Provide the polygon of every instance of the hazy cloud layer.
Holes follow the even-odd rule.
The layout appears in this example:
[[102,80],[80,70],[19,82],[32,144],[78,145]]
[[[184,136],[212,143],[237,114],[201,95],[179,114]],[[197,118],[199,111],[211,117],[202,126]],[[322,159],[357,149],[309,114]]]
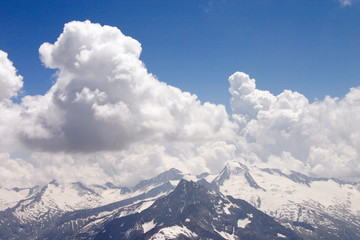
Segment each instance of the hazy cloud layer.
[[238,72],[229,77],[231,98],[232,114],[227,113],[224,106],[210,103],[201,103],[196,96],[161,82],[149,73],[140,59],[141,47],[139,42],[123,34],[116,27],[104,26],[87,22],[69,22],[55,43],[44,43],[39,50],[41,59],[46,67],[57,69],[56,82],[46,94],[37,96],[24,96],[19,104],[11,101],[22,86],[22,77],[18,76],[6,53],[0,51],[0,67],[6,71],[0,73],[0,80],[4,88],[0,90],[0,135],[7,136],[0,141],[0,185],[11,186],[39,183],[45,183],[53,178],[63,181],[82,181],[88,183],[98,183],[110,181],[120,184],[133,184],[141,178],[148,177],[172,167],[194,173],[206,171],[219,171],[228,160],[243,159],[249,162],[302,171],[318,176],[336,177],[359,180],[360,128],[358,124],[360,113],[360,88],[352,88],[344,99],[330,98],[311,103],[302,94],[286,90],[277,96],[269,92],[256,89],[256,82],[244,73]]

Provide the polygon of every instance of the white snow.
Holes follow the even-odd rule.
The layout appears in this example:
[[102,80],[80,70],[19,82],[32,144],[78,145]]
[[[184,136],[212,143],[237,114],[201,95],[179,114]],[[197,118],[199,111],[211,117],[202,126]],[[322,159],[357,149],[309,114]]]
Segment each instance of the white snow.
[[156,226],[156,223],[154,223],[154,219],[150,221],[143,224],[142,223],[143,232],[146,233],[152,229]]
[[206,181],[210,183],[211,182],[219,175],[216,174],[211,174],[213,175],[209,175],[204,178]]
[[223,208],[225,214],[230,215],[231,213],[229,210],[230,207],[233,207],[233,205],[230,201],[230,203],[226,203]]
[[247,224],[251,223],[251,220],[248,218],[244,218],[246,219],[239,219],[237,222],[237,227],[241,228],[245,228]]
[[8,208],[14,207],[19,201],[29,196],[30,190],[29,188],[19,189],[19,191],[17,191],[14,189],[12,189],[0,188],[0,211],[2,211]]
[[121,194],[121,190],[119,189],[104,189],[106,190],[100,189],[94,189],[101,197],[100,204],[101,206],[109,204],[115,202],[120,201],[127,198],[131,197],[131,193]]
[[[48,218],[57,214],[75,210],[94,208],[125,199],[137,196],[148,190],[148,188],[124,194],[121,194],[121,189],[115,188],[110,188],[92,185],[93,186],[82,186],[77,183],[67,183],[61,184],[55,183],[51,183],[47,185],[42,194],[40,200],[34,202],[32,198],[25,199],[19,208],[15,209],[15,216],[19,218],[23,222],[31,221],[40,219],[44,217]],[[141,203],[135,210],[131,209],[130,211],[140,212],[149,207],[153,203],[155,198],[167,193],[161,193],[154,198],[135,202],[131,204]],[[120,215],[129,215],[128,210],[121,211]]]
[[174,225],[176,226],[166,227],[168,228],[163,228],[160,230],[149,239],[152,240],[169,240],[174,239],[181,234],[189,238],[193,237],[197,237],[197,235],[184,226],[180,226]]
[[277,232],[277,237],[282,238],[286,238],[286,236],[282,234],[278,233]]
[[[224,195],[228,195],[245,200],[266,213],[276,218],[278,218],[301,221],[311,218],[311,210],[315,210],[324,212],[347,219],[353,216],[358,216],[360,212],[360,191],[354,186],[350,184],[340,184],[332,180],[323,180],[313,181],[308,185],[296,182],[281,174],[275,172],[270,173],[260,169],[255,166],[247,166],[249,173],[257,184],[263,189],[251,187],[247,179],[244,174],[247,171],[239,164],[232,162],[229,166],[231,173],[230,178],[225,180],[224,184],[220,186],[220,190]],[[300,207],[305,207],[308,211],[299,211]]]
[[178,180],[171,180],[170,182],[173,186],[177,186],[180,181]]
[[214,231],[218,233],[224,238],[230,240],[236,240],[237,238],[236,239],[233,233],[231,234],[223,231],[219,231],[214,228]]
[[17,208],[15,211],[15,216],[16,216],[23,221],[34,220],[41,218],[41,216],[48,216],[50,217],[58,213],[76,210],[91,208],[99,206],[101,202],[101,197],[95,193],[85,189],[79,188],[79,185],[70,183],[61,185],[57,184],[48,184],[42,193],[40,200],[36,201],[35,202],[33,198],[29,198],[22,202],[22,207]]
[[155,201],[156,200],[151,200],[153,201],[144,201],[135,211],[139,213],[150,207]]

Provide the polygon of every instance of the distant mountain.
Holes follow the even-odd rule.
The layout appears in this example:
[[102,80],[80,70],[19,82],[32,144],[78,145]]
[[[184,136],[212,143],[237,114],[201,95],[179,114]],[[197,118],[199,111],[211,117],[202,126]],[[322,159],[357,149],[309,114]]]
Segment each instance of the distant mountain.
[[260,240],[283,239],[300,239],[293,231],[284,227],[272,218],[263,213],[244,201],[231,198],[227,198],[220,194],[215,193],[198,184],[184,180],[181,180],[175,190],[168,195],[155,201],[154,204],[142,212],[115,219],[105,224],[104,229],[93,239],[97,240],[118,239],[130,240],[141,239],[240,239],[245,240],[256,239]]
[[37,193],[40,189],[39,185],[34,187],[32,188],[14,188],[10,189],[6,188],[0,188],[0,211],[2,211],[8,208],[14,207],[19,201],[32,196],[32,195]]
[[169,169],[169,170],[162,173],[157,176],[147,180],[143,180],[141,181],[133,187],[134,192],[135,191],[140,189],[144,189],[150,186],[154,186],[165,183],[165,182],[170,181],[180,181],[184,176],[184,174],[180,171],[174,168]]
[[218,175],[201,174],[197,176],[191,176],[173,168],[150,179],[141,181],[133,187],[117,186],[111,183],[100,185],[86,185],[79,182],[64,184],[59,183],[55,180],[43,187],[6,189],[0,187],[0,239],[36,239],[40,240],[87,239],[118,239],[257,239],[356,240],[360,239],[360,184],[340,181],[335,179],[314,178],[295,172],[283,172],[277,169],[264,169],[238,162],[229,162]]
[[316,178],[312,178],[296,172],[284,173],[277,169],[265,169],[252,166],[247,166],[239,162],[230,162],[212,182],[211,184],[223,194],[232,196],[244,200],[278,220],[282,224],[292,229],[303,236],[307,239],[360,239],[360,198],[359,183],[348,183],[334,179]]
[[0,239],[63,239],[73,234],[77,231],[95,221],[100,222],[112,217],[121,216],[141,210],[141,208],[147,207],[153,202],[152,198],[157,198],[166,194],[173,190],[175,186],[169,180],[178,180],[173,183],[177,184],[180,179],[178,170],[172,169],[161,174],[157,177],[141,182],[133,188],[129,188],[116,186],[110,183],[103,185],[97,185],[87,186],[78,182],[67,184],[59,184],[55,179],[42,188],[38,188],[33,194],[24,194],[24,198],[13,204],[8,208],[0,212]]

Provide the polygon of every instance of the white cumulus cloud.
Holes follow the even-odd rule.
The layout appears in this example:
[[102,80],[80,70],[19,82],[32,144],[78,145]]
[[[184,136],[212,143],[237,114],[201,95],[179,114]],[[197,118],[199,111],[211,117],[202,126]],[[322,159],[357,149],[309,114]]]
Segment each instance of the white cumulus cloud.
[[[232,108],[235,118],[241,127],[239,134],[245,138],[248,144],[248,151],[255,153],[262,161],[277,162],[284,166],[293,165],[292,169],[302,170],[307,169],[310,174],[320,176],[358,179],[360,167],[360,147],[359,143],[360,125],[360,88],[352,88],[348,94],[342,99],[327,97],[322,101],[316,101],[310,104],[306,97],[299,93],[286,90],[276,96],[269,92],[256,89],[255,81],[246,74],[238,72],[229,77],[230,86],[229,90],[232,96]],[[299,161],[303,163],[303,166],[299,165]]]
[[58,69],[57,81],[45,96],[28,96],[24,98],[24,125],[29,127],[22,134],[22,141],[30,147],[34,147],[40,150],[51,151],[89,152],[107,150],[119,150],[127,147],[132,143],[137,143],[149,141],[192,141],[198,139],[228,138],[232,131],[233,125],[229,120],[224,106],[208,103],[202,104],[195,95],[185,92],[161,82],[149,73],[140,59],[141,47],[140,43],[134,39],[124,35],[117,27],[103,26],[89,22],[74,22],[65,25],[64,31],[54,44],[44,43],[40,48],[39,53],[46,67]]
[[16,69],[13,64],[8,58],[8,54],[0,50],[0,137],[0,151],[12,151],[18,143],[15,139],[16,131],[20,117],[20,109],[18,105],[13,103],[11,100],[12,97],[16,97],[23,85],[22,76],[18,75]]
[[0,101],[5,100],[3,99],[10,98],[16,96],[17,96],[18,92],[22,87],[23,85],[22,76],[18,75],[16,70],[12,63],[8,58],[8,54],[5,52],[0,50],[0,86],[1,86],[0,91]]
[[124,185],[135,184],[138,180],[152,176],[173,167],[186,172],[199,173],[206,171],[218,172],[227,161],[241,159],[252,163],[304,172],[315,176],[332,177],[360,181],[360,87],[351,89],[343,99],[329,97],[312,103],[302,94],[288,90],[276,95],[256,88],[256,81],[245,73],[237,72],[229,77],[232,114],[227,113],[225,106],[209,103],[201,103],[194,94],[182,91],[159,80],[148,71],[140,59],[141,45],[138,41],[125,35],[117,28],[88,22],[75,22],[66,23],[62,33],[55,43],[44,43],[39,50],[41,59],[46,67],[57,70],[55,82],[46,94],[34,96],[26,95],[17,103],[12,101],[22,86],[22,77],[16,74],[16,70],[4,52],[0,52],[0,80],[3,87],[0,92],[0,186],[10,186],[43,184],[54,178],[60,181],[81,181],[85,183],[103,183],[109,181]]
[[226,151],[233,151],[232,141],[234,141],[236,124],[231,122],[224,106],[210,103],[200,103],[197,96],[168,85],[149,73],[140,59],[141,47],[140,43],[134,39],[124,35],[118,28],[93,23],[89,21],[81,22],[74,21],[66,24],[64,30],[55,43],[44,43],[39,50],[41,59],[46,67],[57,69],[56,82],[46,94],[34,96],[24,96],[20,104],[13,104],[17,110],[15,115],[17,127],[13,134],[21,151],[36,152],[27,160],[37,171],[36,181],[42,182],[50,177],[68,181],[72,180],[99,181],[112,180],[119,183],[134,183],[142,177],[149,177],[175,166],[185,171],[207,171],[215,167],[220,168],[226,160],[226,156],[233,156]]

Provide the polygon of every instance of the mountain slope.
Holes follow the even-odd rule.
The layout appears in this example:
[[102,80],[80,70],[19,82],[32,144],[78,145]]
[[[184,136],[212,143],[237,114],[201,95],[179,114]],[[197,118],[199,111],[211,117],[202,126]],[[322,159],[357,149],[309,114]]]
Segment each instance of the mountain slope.
[[[323,239],[330,240],[360,240],[360,184],[345,182],[334,179],[312,178],[296,172],[283,172],[277,169],[264,169],[238,162],[230,162],[217,176],[205,174],[194,176],[172,169],[150,179],[141,181],[133,187],[123,187],[108,183],[104,185],[85,185],[79,182],[63,184],[53,181],[43,187],[4,189],[0,189],[0,210],[0,239],[36,239],[40,240],[85,239],[93,239],[100,236],[103,231],[110,231],[111,223],[126,219],[129,227],[126,231],[146,239],[197,239],[206,236],[213,239],[233,239],[247,232],[245,237],[256,236],[260,239],[269,233],[262,232],[262,228],[272,226],[274,219],[284,227],[289,228],[304,239],[313,240]],[[253,207],[271,216],[271,221],[254,213]],[[277,240],[285,236],[291,236],[281,232],[276,233]],[[189,182],[180,179],[197,181],[191,186],[187,186]],[[271,233],[268,238],[273,239],[275,232]],[[177,186],[176,191],[171,192]]]
[[286,226],[292,227],[296,231],[304,236],[308,239],[360,239],[360,193],[357,187],[360,185],[353,183],[348,183],[337,180],[320,178],[311,178],[299,173],[293,172],[286,174],[277,169],[263,169],[252,166],[247,166],[238,162],[230,162],[223,170],[211,183],[223,194],[243,199],[273,217]]
[[54,180],[33,194],[22,199],[14,206],[3,211],[0,211],[0,239],[63,239],[89,224],[96,222],[100,223],[114,217],[123,215],[130,214],[150,205],[151,199],[159,197],[170,192],[175,186],[168,180],[180,180],[182,175],[180,171],[172,169],[161,174],[157,177],[146,181],[134,188],[129,188],[119,187],[112,184],[108,183],[103,186],[99,185],[87,186],[78,182],[66,184],[59,184]]
[[40,190],[40,186],[36,186],[32,188],[14,188],[10,189],[4,188],[0,188],[0,211],[7,210],[5,209],[10,208],[16,206],[18,202],[26,198],[28,198],[35,194]]
[[153,205],[142,212],[115,219],[105,224],[104,228],[95,238],[95,240],[118,239],[228,239],[240,239],[244,240],[251,239],[300,239],[295,233],[284,227],[268,216],[242,200],[237,200],[233,198],[229,199],[221,195],[209,190],[198,184],[184,180],[181,180],[175,190],[168,195],[155,201]]

